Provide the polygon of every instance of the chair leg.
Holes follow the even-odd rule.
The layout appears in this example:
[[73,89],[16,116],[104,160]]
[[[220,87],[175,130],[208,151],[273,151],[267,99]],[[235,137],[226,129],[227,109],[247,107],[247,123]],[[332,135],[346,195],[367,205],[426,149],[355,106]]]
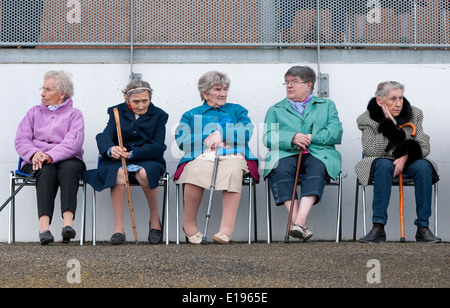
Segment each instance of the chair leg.
[[252,220],[252,211],[253,185],[253,181],[251,177],[249,179],[249,197],[248,216],[248,244],[251,244],[251,238]]
[[166,227],[165,225],[166,235],[166,245],[169,245],[169,179],[168,175],[165,176],[164,187],[164,203],[163,205],[166,217],[166,223],[165,221]]
[[363,185],[362,187],[363,211],[363,230],[365,236],[367,233],[366,215],[366,199],[365,188]]
[[254,218],[253,216],[254,226],[254,240],[255,244],[258,240],[257,235],[257,202],[256,187],[256,183],[253,179],[253,210]]
[[267,235],[267,243],[271,243],[272,239],[271,217],[271,203],[270,186],[268,180],[266,180],[266,187],[265,191],[266,203],[266,215]]
[[83,246],[85,239],[85,232],[86,226],[85,228],[86,222],[86,184],[83,180],[82,187],[82,199],[83,197],[82,204],[81,223],[81,229],[80,242],[80,246]]
[[[8,219],[9,217],[8,240],[8,244],[14,243],[15,241],[15,197],[13,197],[11,201],[10,200]],[[13,195],[15,190],[15,185],[16,185],[15,181],[16,180],[11,177],[11,184],[10,191],[11,195]]]
[[337,224],[336,231],[336,242],[340,242],[341,238],[342,228],[342,180],[343,176],[341,172],[339,175],[338,192],[338,202],[337,217],[337,221],[336,226]]
[[358,179],[356,179],[356,183],[355,200],[355,205],[354,218],[353,235],[353,241],[356,241],[357,226],[358,214],[358,210],[359,192],[359,184]]
[[434,186],[434,207],[435,205],[434,212],[434,232],[435,236],[438,236],[438,183],[435,183]]
[[92,208],[92,238],[93,244],[95,247],[96,243],[96,193],[95,189],[93,189],[93,193]]
[[180,184],[176,184],[176,242],[177,246],[179,244],[180,230],[180,223],[179,218],[180,220],[179,209],[179,203],[180,191],[179,193],[180,188]]

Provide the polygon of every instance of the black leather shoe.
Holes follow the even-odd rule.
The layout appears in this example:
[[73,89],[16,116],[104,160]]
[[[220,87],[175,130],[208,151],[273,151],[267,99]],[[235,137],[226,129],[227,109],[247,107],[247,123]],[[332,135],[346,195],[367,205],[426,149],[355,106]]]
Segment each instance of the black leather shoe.
[[112,245],[116,245],[123,244],[126,240],[125,234],[119,233],[114,233],[111,238],[110,241]]
[[75,230],[70,226],[65,226],[62,230],[62,237],[65,238],[71,239],[75,238],[76,234]]
[[50,231],[48,230],[46,230],[39,234],[40,244],[43,246],[48,244],[54,242],[54,238]]
[[155,245],[161,243],[162,239],[162,231],[157,229],[151,229],[149,232],[148,239],[149,243]]
[[385,242],[386,240],[386,234],[384,230],[379,231],[375,231],[373,228],[367,235],[359,239],[360,242],[364,243],[368,243],[375,242],[373,243]]
[[428,229],[424,232],[421,232],[417,231],[416,234],[416,241],[419,242],[438,243],[442,242],[441,241],[441,238],[437,237]]

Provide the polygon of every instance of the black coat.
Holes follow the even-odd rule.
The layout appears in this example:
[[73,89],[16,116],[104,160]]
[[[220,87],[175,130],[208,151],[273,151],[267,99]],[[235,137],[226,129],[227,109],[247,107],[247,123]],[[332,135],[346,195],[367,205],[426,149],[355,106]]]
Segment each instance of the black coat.
[[122,135],[123,145],[128,152],[133,151],[133,157],[127,160],[127,164],[136,164],[142,166],[146,171],[150,188],[157,188],[160,177],[166,170],[166,164],[163,156],[167,146],[165,145],[166,125],[168,118],[168,114],[151,103],[148,108],[147,113],[141,116],[136,121],[135,116],[126,103],[121,104],[108,108],[109,120],[104,131],[96,136],[97,144],[102,160],[97,169],[89,170],[85,172],[84,177],[85,181],[98,191],[115,186],[116,182],[118,169],[122,166],[121,160],[113,160],[108,156],[107,152],[111,147],[119,145],[118,142],[117,132],[113,109],[117,106],[119,113]]

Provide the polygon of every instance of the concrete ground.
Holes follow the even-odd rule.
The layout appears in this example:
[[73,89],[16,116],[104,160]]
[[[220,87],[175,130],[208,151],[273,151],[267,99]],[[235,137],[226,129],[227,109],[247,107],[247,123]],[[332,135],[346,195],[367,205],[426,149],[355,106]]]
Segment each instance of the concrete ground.
[[[114,247],[103,241],[94,246],[89,242],[82,246],[75,242],[69,244],[55,243],[43,247],[38,243],[18,243],[12,244],[0,243],[0,288],[34,288],[47,287],[64,288],[68,287],[85,288],[148,288],[332,288],[394,288],[398,287],[419,288],[450,288],[450,243],[429,244],[412,242],[403,243],[391,242],[380,244],[366,244],[351,242],[340,243],[316,241],[306,242],[292,241],[288,244],[277,242],[269,244],[265,243],[234,243],[224,246],[212,243],[202,246],[197,246],[190,244],[150,245],[144,242],[137,245],[130,243]],[[180,289],[178,293],[188,292]]]

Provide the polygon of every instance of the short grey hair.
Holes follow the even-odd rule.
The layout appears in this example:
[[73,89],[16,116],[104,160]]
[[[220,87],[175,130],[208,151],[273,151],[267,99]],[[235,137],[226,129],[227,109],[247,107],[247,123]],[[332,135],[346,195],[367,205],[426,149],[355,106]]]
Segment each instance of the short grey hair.
[[401,89],[403,94],[405,89],[404,85],[403,85],[396,81],[386,81],[378,84],[377,89],[375,93],[375,96],[379,96],[382,98],[384,98],[387,93],[391,90],[397,89]]
[[226,74],[215,71],[211,71],[206,73],[199,79],[198,84],[198,89],[200,93],[201,100],[205,100],[204,99],[202,92],[209,93],[212,88],[217,85],[230,87],[231,82],[227,75]]
[[122,92],[125,96],[127,98],[129,98],[132,94],[136,94],[141,93],[146,91],[149,93],[149,97],[151,100],[153,91],[151,88],[149,83],[145,81],[141,80],[134,80],[130,81]]
[[49,71],[45,74],[43,79],[46,80],[50,79],[54,79],[54,83],[56,91],[60,94],[65,93],[66,95],[66,99],[73,97],[74,93],[74,88],[71,74],[68,73],[62,70],[58,71]]
[[316,75],[315,71],[311,68],[307,66],[293,66],[287,71],[285,75],[285,80],[287,76],[292,76],[300,78],[302,81],[307,82],[311,82],[312,84],[311,90],[314,90],[314,86],[316,81]]

